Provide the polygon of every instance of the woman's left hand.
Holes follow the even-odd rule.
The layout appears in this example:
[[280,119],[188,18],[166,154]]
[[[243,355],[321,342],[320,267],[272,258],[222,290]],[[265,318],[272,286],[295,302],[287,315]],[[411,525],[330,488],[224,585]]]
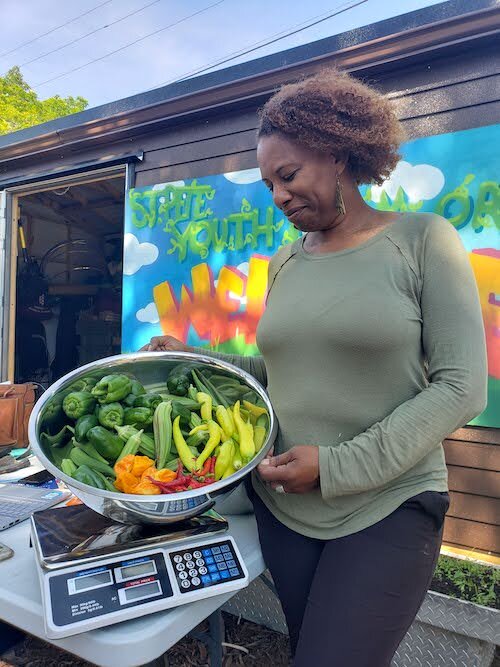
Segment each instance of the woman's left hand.
[[319,486],[319,451],[318,446],[300,445],[294,447],[282,454],[264,459],[257,469],[262,480],[270,484],[273,489],[282,486],[286,493],[308,493]]

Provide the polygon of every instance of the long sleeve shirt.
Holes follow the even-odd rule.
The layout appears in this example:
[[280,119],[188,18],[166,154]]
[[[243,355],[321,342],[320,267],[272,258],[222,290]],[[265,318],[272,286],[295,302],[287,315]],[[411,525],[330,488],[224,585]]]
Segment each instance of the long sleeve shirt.
[[256,334],[261,357],[218,355],[250,372],[267,387],[280,426],[275,448],[276,454],[302,444],[319,446],[320,486],[308,494],[277,494],[254,474],[253,487],[271,511],[284,524],[302,534],[321,539],[336,538],[362,530],[389,515],[408,498],[425,491],[447,491],[447,472],[441,440],[485,409],[487,385],[486,354],[483,323],[475,279],[459,235],[448,221],[434,214],[408,213],[360,245],[337,252],[310,254],[301,246],[277,274]]

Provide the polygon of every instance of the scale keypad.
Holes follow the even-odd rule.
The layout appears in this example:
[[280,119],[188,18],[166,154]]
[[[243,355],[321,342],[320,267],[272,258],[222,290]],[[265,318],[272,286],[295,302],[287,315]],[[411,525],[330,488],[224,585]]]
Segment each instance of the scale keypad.
[[172,564],[181,593],[186,593],[223,583],[243,578],[244,574],[240,563],[234,551],[232,543],[228,541],[221,541],[216,543],[205,545],[194,551],[188,549],[172,552],[170,556]]

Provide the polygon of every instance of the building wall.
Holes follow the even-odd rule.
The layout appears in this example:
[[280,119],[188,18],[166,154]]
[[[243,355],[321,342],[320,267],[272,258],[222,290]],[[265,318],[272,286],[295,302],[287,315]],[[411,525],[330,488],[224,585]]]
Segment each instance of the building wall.
[[[88,147],[74,152],[70,144],[62,147],[56,158],[37,162],[36,158],[30,157],[12,163],[8,172],[12,177],[47,171],[53,168],[85,162],[101,156],[144,151],[144,160],[136,166],[136,186],[140,186],[249,168],[256,166],[255,148],[256,144],[257,109],[265,100],[259,99],[245,105],[241,102],[237,109],[216,111],[188,122],[165,121],[148,130],[141,128],[126,139],[113,142],[108,138],[93,138]],[[498,123],[500,118],[500,102],[498,95],[500,80],[500,53],[486,43],[483,48],[475,47],[448,57],[420,57],[418,62],[374,68],[357,74],[390,97],[409,139]],[[463,428],[451,435],[445,445],[450,478],[451,506],[445,529],[445,541],[455,545],[500,553],[500,430],[480,428]]]

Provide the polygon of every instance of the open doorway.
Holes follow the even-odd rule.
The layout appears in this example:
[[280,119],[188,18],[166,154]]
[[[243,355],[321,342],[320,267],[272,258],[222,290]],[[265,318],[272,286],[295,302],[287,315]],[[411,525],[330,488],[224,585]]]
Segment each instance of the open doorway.
[[18,242],[15,311],[15,347],[13,363],[15,382],[38,382],[46,387],[68,372],[94,360],[119,353],[121,348],[122,269],[125,174],[116,175],[65,183],[52,188],[48,185],[17,196],[17,210]]

